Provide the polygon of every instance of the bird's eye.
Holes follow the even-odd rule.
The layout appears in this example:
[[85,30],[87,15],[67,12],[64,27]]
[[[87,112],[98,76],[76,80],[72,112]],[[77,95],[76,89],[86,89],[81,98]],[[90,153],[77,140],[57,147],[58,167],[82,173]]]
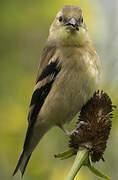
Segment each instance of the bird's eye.
[[83,18],[80,18],[80,23],[83,23]]
[[59,18],[59,22],[62,22],[63,19],[61,15]]

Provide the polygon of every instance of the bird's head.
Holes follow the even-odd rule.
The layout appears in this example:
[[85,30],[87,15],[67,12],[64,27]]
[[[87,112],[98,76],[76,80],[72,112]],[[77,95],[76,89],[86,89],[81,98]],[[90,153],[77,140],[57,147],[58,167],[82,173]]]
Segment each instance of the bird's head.
[[61,9],[58,13],[54,21],[51,26],[50,31],[49,38],[54,40],[62,44],[63,45],[76,45],[80,44],[80,45],[89,39],[87,29],[83,19],[83,13],[80,7],[72,5],[66,5],[61,8]]

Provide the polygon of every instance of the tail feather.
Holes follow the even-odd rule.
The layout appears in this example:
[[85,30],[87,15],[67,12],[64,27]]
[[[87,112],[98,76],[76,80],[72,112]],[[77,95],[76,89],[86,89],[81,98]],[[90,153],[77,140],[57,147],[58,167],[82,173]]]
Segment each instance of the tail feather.
[[24,163],[20,168],[20,170],[23,178],[24,173],[28,163],[31,156],[31,153],[26,159]]
[[[26,137],[22,153],[21,154],[16,167],[13,173],[13,177],[17,172],[19,170],[20,170],[22,177],[24,173],[29,160],[31,155],[33,151],[37,145],[38,143],[46,132],[50,129],[50,126],[46,124],[42,124],[39,126],[34,127],[32,131],[30,133],[32,134],[29,136],[26,135]],[[28,139],[26,138],[31,137]]]
[[22,152],[17,164],[17,165],[13,173],[13,176],[16,174],[19,169],[20,169],[20,170],[22,177],[23,177],[25,170],[30,158],[31,154],[27,155],[23,149],[23,152]]

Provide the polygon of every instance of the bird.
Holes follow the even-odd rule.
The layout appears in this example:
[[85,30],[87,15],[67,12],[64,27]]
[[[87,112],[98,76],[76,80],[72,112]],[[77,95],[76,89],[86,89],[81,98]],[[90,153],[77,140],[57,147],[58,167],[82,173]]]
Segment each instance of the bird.
[[40,62],[37,76],[36,81],[29,108],[28,119],[28,126],[22,152],[15,169],[13,173],[14,176],[19,169],[23,177],[27,165],[33,151],[47,131],[51,129],[52,127],[57,126],[65,132],[69,137],[71,133],[66,130],[63,125],[70,122],[92,96],[97,89],[99,84],[101,71],[101,65],[98,54],[95,50],[91,39],[88,33],[88,30],[83,18],[83,13],[82,9],[78,6],[74,5],[64,5],[57,14],[54,20],[51,25],[45,47],[40,58]]

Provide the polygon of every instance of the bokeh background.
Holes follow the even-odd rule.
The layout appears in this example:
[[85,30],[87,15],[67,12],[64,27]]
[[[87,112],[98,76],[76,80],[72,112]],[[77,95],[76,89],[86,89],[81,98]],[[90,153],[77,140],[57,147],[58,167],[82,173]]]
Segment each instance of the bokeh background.
[[[103,70],[103,74],[101,88],[109,94],[112,99],[114,104],[118,105],[118,1],[116,0],[58,0],[31,0],[27,1],[21,0],[7,0],[3,1],[1,0],[0,3],[0,180],[13,180],[11,179],[20,180],[19,172],[13,179],[12,174],[20,153],[21,152],[27,125],[27,116],[29,103],[35,82],[35,79],[42,49],[43,49],[48,33],[49,27],[56,14],[63,5],[68,4],[73,4],[78,5],[83,9],[85,20],[95,47],[101,59]],[[38,146],[32,156],[27,168],[24,178],[24,180],[64,180],[73,163],[74,158],[62,161],[54,158],[54,154],[66,150],[68,147],[68,139],[58,128],[54,128],[48,132]],[[104,156],[105,162],[101,161],[95,165],[114,180],[118,180],[118,108],[114,112],[113,125],[110,136]],[[89,172],[88,168],[82,168],[77,177],[76,180],[95,180],[99,179]],[[71,129],[77,120],[77,116],[70,125],[66,125],[66,128]]]

